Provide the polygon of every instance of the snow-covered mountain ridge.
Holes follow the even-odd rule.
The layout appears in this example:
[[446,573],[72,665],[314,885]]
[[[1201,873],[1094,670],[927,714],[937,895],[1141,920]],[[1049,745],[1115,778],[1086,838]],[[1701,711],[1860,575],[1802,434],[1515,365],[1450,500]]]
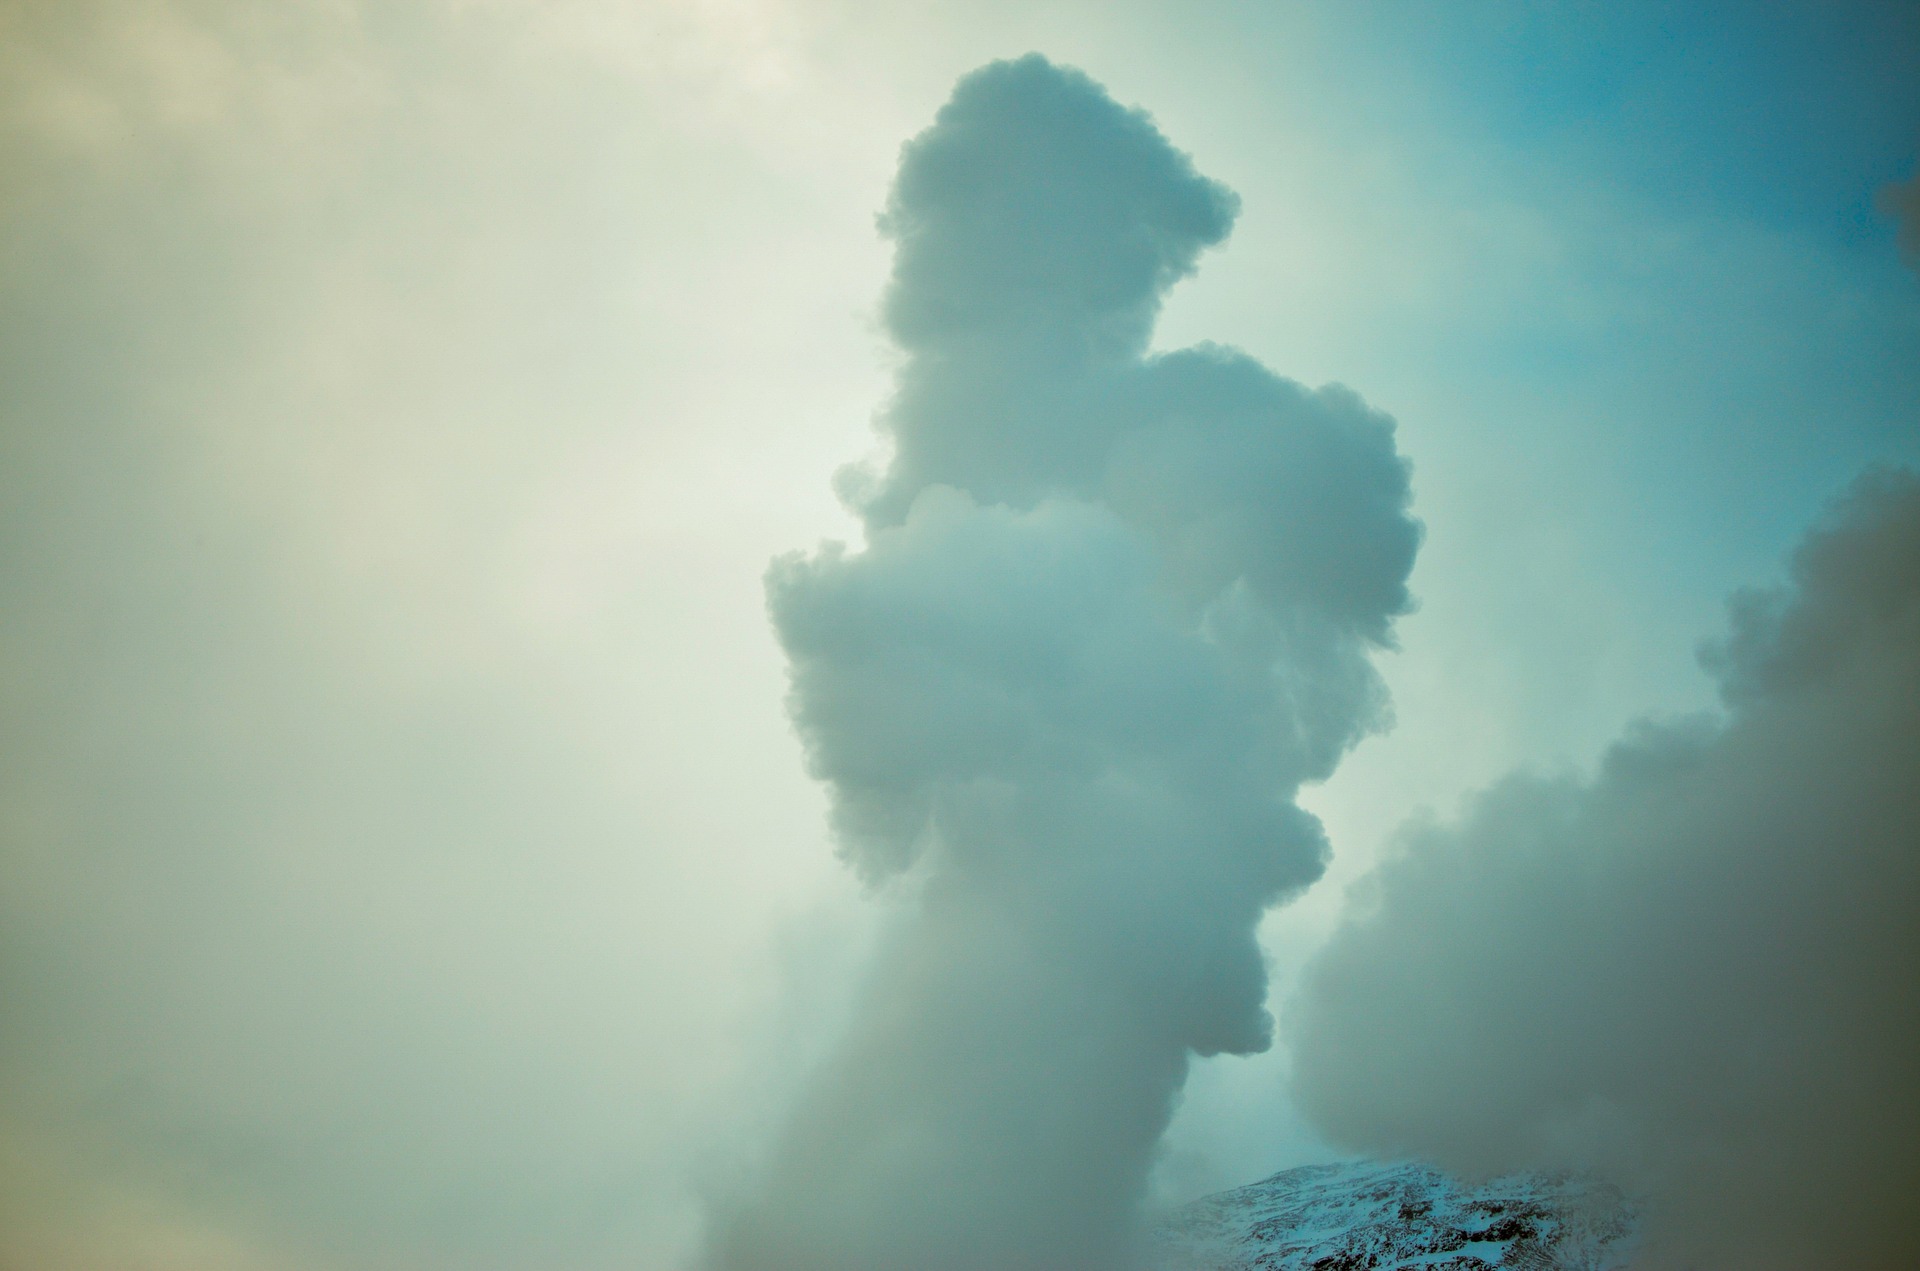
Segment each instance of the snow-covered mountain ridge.
[[1608,1271],[1624,1264],[1636,1224],[1636,1211],[1617,1189],[1574,1175],[1515,1174],[1470,1187],[1422,1165],[1361,1162],[1291,1169],[1249,1186],[1208,1196],[1173,1211],[1157,1229],[1164,1271],[1490,1271]]

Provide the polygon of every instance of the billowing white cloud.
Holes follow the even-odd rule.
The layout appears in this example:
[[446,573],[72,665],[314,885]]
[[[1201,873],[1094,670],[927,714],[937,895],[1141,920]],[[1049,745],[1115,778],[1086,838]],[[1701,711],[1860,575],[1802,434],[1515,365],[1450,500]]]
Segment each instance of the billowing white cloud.
[[1266,973],[1253,931],[1263,910],[1318,877],[1326,850],[1318,824],[1291,801],[1381,719],[1386,700],[1367,658],[1409,603],[1405,585],[1419,537],[1391,421],[1342,388],[1307,391],[1235,351],[1209,346],[1150,356],[1145,351],[1162,296],[1230,226],[1237,202],[1165,141],[1144,114],[1119,107],[1088,77],[1032,56],[973,72],[906,152],[882,225],[897,245],[885,320],[907,357],[881,425],[895,447],[884,471],[848,470],[841,485],[866,520],[866,548],[783,557],[768,575],[772,615],[793,667],[791,707],[848,863],[904,900],[841,1044],[802,1095],[757,1191],[718,1213],[712,1264],[733,1271],[1109,1268],[1129,1261],[1149,1165],[1191,1056],[1267,1048]]

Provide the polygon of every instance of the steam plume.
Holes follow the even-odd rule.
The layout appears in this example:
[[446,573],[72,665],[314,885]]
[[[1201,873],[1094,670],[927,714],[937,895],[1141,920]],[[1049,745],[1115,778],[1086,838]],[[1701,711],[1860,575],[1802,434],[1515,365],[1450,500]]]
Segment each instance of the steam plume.
[[1470,1172],[1578,1162],[1653,1192],[1663,1216],[1648,1263],[1702,1268],[1913,1267],[1920,1257],[1912,1215],[1920,1168],[1920,478],[1898,470],[1867,474],[1799,547],[1786,589],[1734,598],[1731,636],[1706,656],[1720,678],[1726,718],[1642,725],[1612,749],[1593,782],[1514,777],[1481,796],[1458,825],[1415,828],[1313,967],[1290,1020],[1299,1099],[1326,1130],[1358,1149],[1422,1155]]
[[912,898],[880,954],[848,1035],[799,1102],[755,1199],[720,1221],[711,1261],[728,1271],[1105,1269],[1124,1264],[1151,1156],[1192,1054],[1257,1051],[1270,1044],[1257,916],[1322,871],[1320,826],[1291,800],[1383,716],[1384,694],[1366,658],[1409,602],[1404,584],[1419,539],[1391,421],[1339,387],[1312,393],[1226,348],[1145,353],[1162,294],[1228,232],[1237,201],[1084,75],[1032,55],[966,76],[929,130],[909,144],[882,225],[898,246],[885,322],[908,357],[881,425],[896,447],[884,472],[850,471],[842,490],[866,520],[866,548],[784,557],[769,572],[770,611],[792,663],[791,709],[850,866]]

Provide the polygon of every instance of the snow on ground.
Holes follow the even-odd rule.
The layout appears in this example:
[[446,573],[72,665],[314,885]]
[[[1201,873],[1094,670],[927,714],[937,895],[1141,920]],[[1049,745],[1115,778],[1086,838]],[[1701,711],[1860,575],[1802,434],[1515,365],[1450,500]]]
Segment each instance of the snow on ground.
[[1172,1212],[1157,1229],[1163,1271],[1474,1271],[1610,1271],[1625,1262],[1636,1223],[1636,1209],[1617,1189],[1574,1175],[1516,1174],[1469,1187],[1423,1165],[1360,1162],[1290,1169],[1252,1185],[1202,1198]]

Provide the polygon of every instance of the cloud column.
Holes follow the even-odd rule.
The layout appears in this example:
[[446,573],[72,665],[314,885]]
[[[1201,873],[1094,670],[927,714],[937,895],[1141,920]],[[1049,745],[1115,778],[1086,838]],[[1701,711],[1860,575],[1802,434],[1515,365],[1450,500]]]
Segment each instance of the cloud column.
[[791,710],[814,775],[828,786],[842,855],[867,881],[901,891],[906,914],[883,943],[846,1036],[801,1097],[753,1197],[718,1218],[709,1259],[725,1271],[1106,1269],[1127,1263],[1152,1153],[1192,1056],[1267,1047],[1266,973],[1253,932],[1263,910],[1317,878],[1326,849],[1319,825],[1292,798],[1383,717],[1385,698],[1367,655],[1389,641],[1419,537],[1391,421],[1342,388],[1310,391],[1225,348],[1146,354],[1160,299],[1231,226],[1237,200],[1086,76],[1032,55],[966,76],[931,128],[908,145],[882,225],[898,248],[884,314],[906,360],[881,425],[895,447],[884,471],[848,470],[841,489],[866,522],[866,545],[781,558],[768,573],[769,609],[792,666]]

